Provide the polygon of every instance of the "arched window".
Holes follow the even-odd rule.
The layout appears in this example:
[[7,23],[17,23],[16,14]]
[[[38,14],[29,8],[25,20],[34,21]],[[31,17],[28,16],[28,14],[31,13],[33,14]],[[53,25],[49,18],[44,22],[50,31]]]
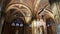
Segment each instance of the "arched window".
[[14,19],[11,24],[11,26],[13,26],[18,27],[16,26],[20,27],[23,27],[23,23],[22,20],[21,20],[17,18],[18,19]]

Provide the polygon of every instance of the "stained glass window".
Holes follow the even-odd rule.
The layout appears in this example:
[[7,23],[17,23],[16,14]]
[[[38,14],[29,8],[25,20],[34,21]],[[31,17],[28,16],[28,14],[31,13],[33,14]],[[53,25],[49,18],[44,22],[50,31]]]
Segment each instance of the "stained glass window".
[[12,24],[10,25],[15,26],[23,27],[23,22],[19,19],[15,19],[12,23]]
[[10,25],[15,26],[15,23],[14,22]]
[[23,24],[21,22],[20,27],[23,27]]
[[19,26],[19,23],[16,23],[16,26]]

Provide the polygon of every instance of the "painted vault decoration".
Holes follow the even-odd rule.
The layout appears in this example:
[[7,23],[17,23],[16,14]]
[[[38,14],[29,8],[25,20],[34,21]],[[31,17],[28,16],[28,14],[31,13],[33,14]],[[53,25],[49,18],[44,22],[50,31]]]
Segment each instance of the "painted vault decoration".
[[55,22],[55,16],[56,12],[54,12],[55,8],[54,10],[55,6],[52,8],[50,7],[52,6],[49,2],[49,0],[2,0],[3,2],[2,7],[3,5],[2,12],[4,13],[4,17],[0,19],[2,20],[1,24],[2,24],[0,28],[1,28],[0,32],[1,31],[0,33],[3,34],[56,34],[56,24],[55,26],[56,22],[55,24],[56,20]]

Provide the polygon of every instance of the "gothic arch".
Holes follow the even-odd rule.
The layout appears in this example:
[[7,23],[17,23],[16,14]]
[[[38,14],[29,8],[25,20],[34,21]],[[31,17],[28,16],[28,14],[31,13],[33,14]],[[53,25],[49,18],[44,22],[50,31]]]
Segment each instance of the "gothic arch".
[[[20,11],[24,17],[25,19],[28,24],[29,20],[28,22],[29,19],[30,20],[32,15],[32,12],[29,7],[26,6],[22,4],[13,4],[9,6],[6,8],[6,13],[9,12],[10,9],[16,9]],[[26,17],[28,19],[28,20],[27,20],[26,20]]]
[[[4,30],[7,29],[8,30],[11,26],[10,26],[11,21],[13,21],[15,18],[19,18],[20,17],[22,19],[21,17],[25,18],[25,20],[26,22],[23,23],[29,23],[30,20],[32,15],[31,10],[26,6],[22,4],[13,4],[13,5],[11,5],[7,7],[5,13],[6,13],[6,18],[5,19],[6,22],[5,22],[5,25],[6,25],[6,23],[7,23],[8,26],[6,26],[7,28],[3,29]],[[16,17],[14,15],[11,15],[12,14],[18,13],[19,17]],[[10,14],[11,10],[13,13]],[[29,19],[29,21],[28,22],[26,20],[28,20]],[[20,14],[22,14],[20,15]],[[3,25],[5,27],[4,25]],[[21,16],[22,15],[22,16]],[[6,21],[7,20],[7,21]],[[7,22],[8,22],[8,23]],[[7,28],[8,28],[8,29]],[[12,31],[13,32],[13,31]],[[3,32],[2,32],[3,33]],[[7,34],[7,33],[6,33]],[[13,34],[14,34],[14,33]]]
[[51,18],[54,19],[54,17],[53,13],[52,13],[48,10],[44,9],[39,15],[43,15],[41,16],[45,17],[45,19]]

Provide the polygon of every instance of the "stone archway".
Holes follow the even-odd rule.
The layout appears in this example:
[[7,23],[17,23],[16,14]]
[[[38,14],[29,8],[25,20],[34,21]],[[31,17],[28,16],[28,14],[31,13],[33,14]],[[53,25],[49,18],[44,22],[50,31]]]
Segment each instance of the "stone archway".
[[[43,19],[43,21],[45,21],[45,25],[44,26],[46,27],[44,29],[45,34],[56,34],[56,25],[55,25],[54,16],[53,13],[50,12],[48,9],[46,10],[46,9],[43,9],[43,11],[39,15],[41,15],[42,20]],[[49,25],[48,24],[49,24]],[[49,27],[48,27],[49,26]]]
[[[6,12],[6,13],[11,9],[16,9],[20,11],[23,15],[27,23],[29,22],[30,19],[31,21],[32,12],[29,7],[22,4],[15,4],[11,5],[7,8],[5,9],[7,9]],[[27,17],[27,21],[26,19]]]
[[[27,26],[26,24],[28,24],[31,19],[31,15],[32,15],[31,10],[28,7],[22,4],[14,4],[8,7],[8,8],[6,8],[6,12],[5,12],[6,13],[5,21],[3,26],[3,28],[2,28],[3,30],[2,30],[2,34],[3,34],[3,32],[5,32],[5,34],[9,34],[10,33],[10,34],[15,34],[15,29],[20,29],[20,27],[18,28],[17,27],[15,28],[15,27],[13,27],[13,30],[10,24],[11,24],[11,21],[13,21],[13,19],[15,19],[15,18],[21,18],[23,20],[24,23],[23,24],[25,23],[25,26],[23,27],[24,30],[22,30],[24,33],[22,33],[22,34],[31,34],[32,31],[31,30],[29,26]],[[11,30],[12,29],[13,31],[12,32],[10,32]],[[18,34],[21,34],[21,33],[18,33]],[[29,29],[27,30],[27,29]],[[9,32],[7,33],[7,32]],[[7,26],[6,26],[7,25]],[[25,26],[26,26],[26,27]],[[10,29],[10,30],[9,29]],[[28,32],[29,31],[29,32]],[[30,32],[31,31],[31,32]],[[14,32],[14,33],[13,32]],[[26,33],[27,32],[27,33]]]

